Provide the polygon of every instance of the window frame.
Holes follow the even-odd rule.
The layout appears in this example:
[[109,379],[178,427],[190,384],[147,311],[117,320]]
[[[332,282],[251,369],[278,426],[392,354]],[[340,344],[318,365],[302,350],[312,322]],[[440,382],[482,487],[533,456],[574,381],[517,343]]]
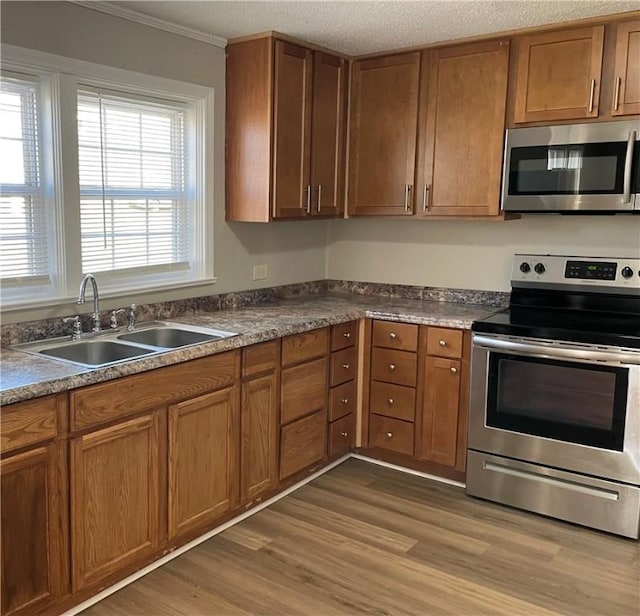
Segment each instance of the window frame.
[[213,88],[145,74],[23,48],[1,44],[2,70],[37,77],[40,81],[39,99],[42,180],[49,219],[50,284],[38,289],[23,287],[19,293],[3,286],[1,299],[2,311],[60,305],[75,298],[78,284],[82,278],[80,231],[80,197],[78,159],[77,92],[85,88],[109,90],[132,98],[174,101],[188,106],[185,128],[189,159],[187,185],[194,203],[193,277],[184,280],[184,268],[170,275],[121,276],[108,271],[96,272],[102,297],[129,297],[133,294],[210,285],[216,282],[213,259],[214,183],[218,178],[214,178],[214,92]]

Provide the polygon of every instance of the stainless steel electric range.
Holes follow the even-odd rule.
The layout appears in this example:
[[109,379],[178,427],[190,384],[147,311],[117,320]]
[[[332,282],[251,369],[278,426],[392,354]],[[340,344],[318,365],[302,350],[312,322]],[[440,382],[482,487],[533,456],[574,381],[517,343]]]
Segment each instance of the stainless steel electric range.
[[467,494],[637,539],[640,523],[640,258],[591,258],[524,254],[514,257],[510,308],[474,323],[470,395],[467,476]]

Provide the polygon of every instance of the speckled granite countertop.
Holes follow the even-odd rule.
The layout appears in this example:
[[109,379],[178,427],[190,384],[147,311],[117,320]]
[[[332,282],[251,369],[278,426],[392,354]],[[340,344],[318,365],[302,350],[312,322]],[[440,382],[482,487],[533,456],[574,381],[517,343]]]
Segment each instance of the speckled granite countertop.
[[240,333],[235,337],[176,350],[107,367],[90,370],[55,360],[50,360],[3,348],[0,366],[0,404],[4,405],[36,397],[79,387],[182,362],[284,336],[363,317],[457,328],[469,328],[472,322],[496,311],[496,307],[476,304],[428,301],[387,297],[328,295],[281,300],[267,305],[210,312],[170,319],[171,321],[211,327]]

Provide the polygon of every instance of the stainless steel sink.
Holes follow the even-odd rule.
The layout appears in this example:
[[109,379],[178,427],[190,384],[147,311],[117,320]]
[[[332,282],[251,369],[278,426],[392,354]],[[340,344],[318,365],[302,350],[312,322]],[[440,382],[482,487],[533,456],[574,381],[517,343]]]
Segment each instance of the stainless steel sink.
[[169,348],[176,348],[221,339],[233,335],[228,332],[221,332],[209,333],[201,331],[195,331],[174,326],[168,326],[166,327],[155,327],[123,334],[116,337],[120,340],[148,345],[156,347]]
[[40,350],[39,354],[69,361],[89,367],[97,367],[151,354],[157,351],[153,349],[147,349],[139,346],[129,345],[107,340],[91,340],[71,343]]
[[73,340],[66,338],[58,338],[16,345],[12,349],[39,356],[63,361],[89,368],[104,367],[121,362],[165,352],[174,349],[222,339],[237,335],[236,333],[210,328],[158,321],[140,324],[139,328],[130,332],[106,331],[81,335],[87,339]]

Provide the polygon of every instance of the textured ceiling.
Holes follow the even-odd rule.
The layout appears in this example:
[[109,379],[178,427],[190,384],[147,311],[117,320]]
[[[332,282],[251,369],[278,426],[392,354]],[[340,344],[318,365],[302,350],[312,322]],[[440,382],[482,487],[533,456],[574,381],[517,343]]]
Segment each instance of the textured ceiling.
[[362,0],[228,1],[159,0],[133,1],[108,3],[206,33],[231,38],[271,30],[277,31],[351,55],[357,55],[478,35],[599,15],[637,10],[640,6],[638,0],[410,0]]

